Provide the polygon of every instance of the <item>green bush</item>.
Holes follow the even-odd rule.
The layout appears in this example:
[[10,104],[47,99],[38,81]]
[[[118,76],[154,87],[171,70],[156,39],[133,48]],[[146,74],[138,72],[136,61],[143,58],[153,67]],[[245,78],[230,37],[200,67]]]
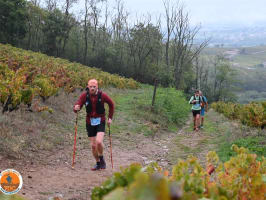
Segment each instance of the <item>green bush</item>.
[[187,120],[188,114],[190,110],[190,106],[185,98],[185,97],[182,91],[177,90],[173,88],[159,88],[157,94],[155,106],[155,108],[168,118],[169,121],[173,123],[181,124],[185,122]]
[[236,155],[236,154],[230,147],[234,144],[240,147],[248,148],[250,151],[251,152],[257,154],[257,159],[260,160],[262,159],[262,156],[266,157],[266,146],[262,143],[265,141],[266,137],[264,136],[253,137],[249,136],[244,138],[238,139],[230,143],[225,143],[220,145],[220,147],[217,152],[217,153],[222,161],[228,161],[231,157]]
[[146,113],[148,112],[150,114],[148,117],[152,118],[151,114],[158,118],[158,119],[150,121],[155,121],[161,124],[163,123],[166,125],[172,124],[176,124],[180,125],[184,123],[187,119],[190,111],[190,106],[184,95],[182,91],[177,90],[173,88],[160,88],[162,87],[157,88],[156,96],[155,101],[154,107],[151,106],[153,94],[153,88],[150,86],[143,86],[144,88],[144,94],[139,98],[135,100],[135,104],[137,105],[138,115],[145,117],[147,117]]

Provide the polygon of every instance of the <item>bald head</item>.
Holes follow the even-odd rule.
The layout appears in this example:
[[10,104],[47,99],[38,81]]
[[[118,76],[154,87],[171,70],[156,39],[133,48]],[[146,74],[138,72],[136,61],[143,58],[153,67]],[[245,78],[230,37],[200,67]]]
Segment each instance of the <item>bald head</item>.
[[98,81],[96,79],[92,79],[88,81],[88,87],[91,95],[92,94],[96,94],[96,93],[98,89]]
[[88,81],[88,86],[93,85],[93,86],[97,86],[98,88],[98,81],[96,79],[92,79]]
[[202,92],[203,91],[199,90],[199,95],[202,96]]

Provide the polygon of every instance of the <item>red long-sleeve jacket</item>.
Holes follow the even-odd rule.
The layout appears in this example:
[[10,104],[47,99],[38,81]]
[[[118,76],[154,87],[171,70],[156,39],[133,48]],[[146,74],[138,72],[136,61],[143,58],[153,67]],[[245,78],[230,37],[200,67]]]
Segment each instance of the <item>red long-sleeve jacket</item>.
[[[87,113],[86,121],[89,125],[90,123],[90,118],[94,118],[101,117],[101,122],[104,122],[106,118],[105,117],[105,113],[103,114],[97,114],[96,111],[96,106],[98,99],[98,95],[91,95],[90,93],[90,98],[92,106],[92,111],[91,113]],[[109,108],[108,118],[112,119],[114,111],[114,103],[112,100],[106,93],[102,92],[101,98],[103,104],[106,103],[108,104]],[[83,92],[80,96],[77,102],[75,103],[74,108],[75,106],[75,105],[79,105],[81,110],[83,106],[86,102],[86,97],[87,93],[85,92]],[[74,112],[76,112],[78,111],[75,111],[73,108]]]

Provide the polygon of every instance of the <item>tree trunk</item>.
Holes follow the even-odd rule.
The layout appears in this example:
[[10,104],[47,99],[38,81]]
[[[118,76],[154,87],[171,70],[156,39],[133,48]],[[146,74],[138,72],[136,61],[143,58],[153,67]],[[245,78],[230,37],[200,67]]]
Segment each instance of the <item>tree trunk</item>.
[[153,107],[155,103],[156,93],[158,81],[159,80],[155,79],[154,86],[154,88],[152,100],[152,107]]

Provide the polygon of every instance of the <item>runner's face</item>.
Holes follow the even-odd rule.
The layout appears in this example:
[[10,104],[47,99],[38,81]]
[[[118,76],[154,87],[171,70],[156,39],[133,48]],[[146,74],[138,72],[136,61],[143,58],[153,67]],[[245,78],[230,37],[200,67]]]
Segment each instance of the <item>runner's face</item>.
[[199,96],[199,92],[197,92],[196,91],[195,96]]
[[91,94],[95,94],[97,92],[98,88],[98,83],[95,81],[90,81],[88,82],[88,86],[90,93]]

